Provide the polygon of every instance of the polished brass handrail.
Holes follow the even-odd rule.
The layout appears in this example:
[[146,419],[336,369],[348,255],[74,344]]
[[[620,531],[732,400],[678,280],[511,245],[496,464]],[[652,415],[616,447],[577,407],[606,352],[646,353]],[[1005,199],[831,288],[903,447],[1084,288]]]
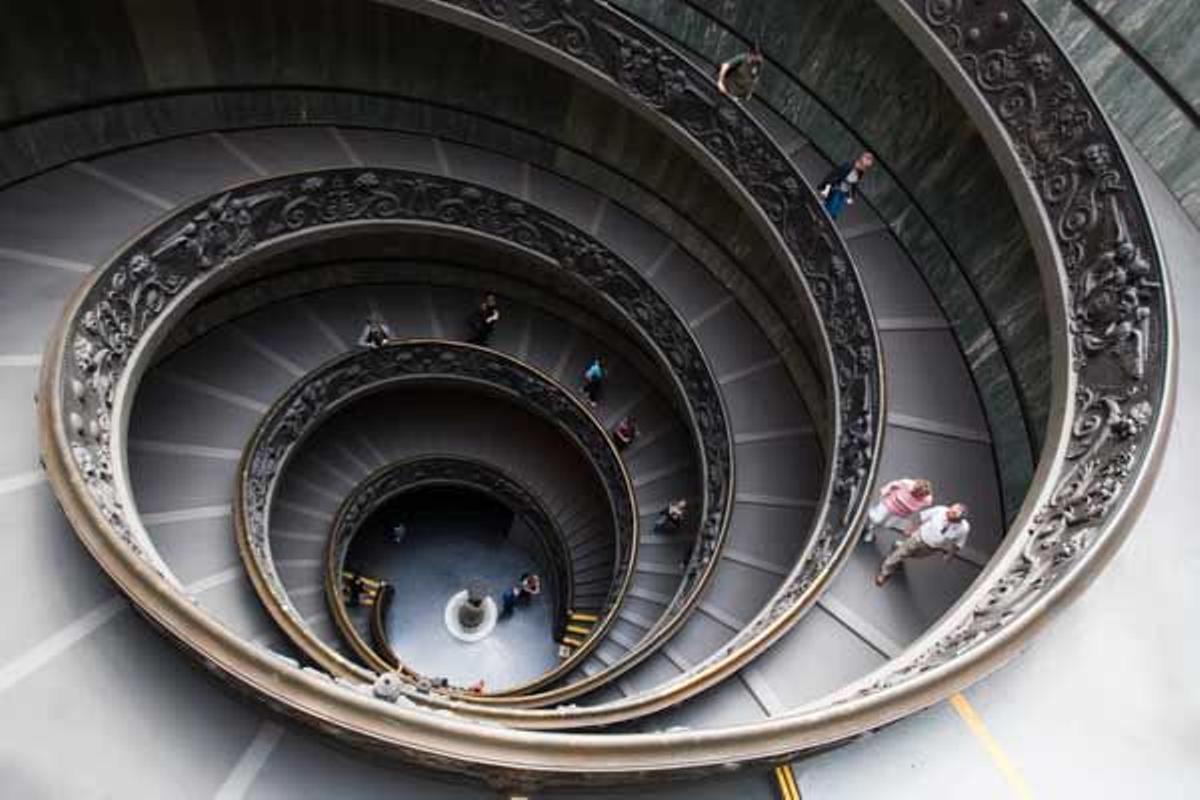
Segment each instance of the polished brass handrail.
[[395,589],[389,582],[383,582],[377,595],[370,618],[370,626],[372,638],[376,650],[382,657],[383,662],[388,665],[391,670],[398,670],[401,666],[401,661],[398,655],[392,647],[387,633],[386,618],[394,598]]

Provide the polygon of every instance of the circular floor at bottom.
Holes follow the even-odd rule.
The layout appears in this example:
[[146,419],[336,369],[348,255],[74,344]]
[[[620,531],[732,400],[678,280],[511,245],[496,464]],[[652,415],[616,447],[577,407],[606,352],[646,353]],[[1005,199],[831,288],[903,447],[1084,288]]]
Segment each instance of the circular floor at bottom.
[[436,509],[423,502],[420,508],[397,511],[394,505],[390,509],[408,528],[401,543],[393,542],[378,519],[372,519],[354,543],[348,562],[368,575],[392,582],[396,593],[386,623],[393,651],[412,669],[431,678],[445,677],[454,685],[467,686],[483,678],[489,691],[521,684],[541,675],[558,664],[557,646],[553,639],[552,603],[547,591],[500,620],[491,634],[478,642],[463,642],[452,636],[443,622],[447,601],[474,580],[480,581],[499,606],[501,593],[524,573],[538,571],[531,554],[508,539],[509,517],[468,496]]

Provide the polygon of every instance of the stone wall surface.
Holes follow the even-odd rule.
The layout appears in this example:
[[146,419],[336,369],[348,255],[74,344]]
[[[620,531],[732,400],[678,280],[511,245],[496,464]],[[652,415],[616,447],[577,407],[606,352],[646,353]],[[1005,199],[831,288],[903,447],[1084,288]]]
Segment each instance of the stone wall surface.
[[1111,27],[1117,31],[1127,44],[1139,52],[1173,87],[1195,110],[1200,111],[1200,53],[1196,48],[1197,35],[1200,30],[1200,4],[1193,0],[1073,0],[1079,4],[1084,4],[1105,18]]
[[1050,393],[1048,332],[1035,259],[1006,185],[980,135],[946,85],[873,0],[757,0],[753,3],[718,0],[614,0],[614,4],[643,20],[698,56],[714,63],[746,48],[748,40],[758,40],[768,59],[760,92],[763,101],[831,161],[847,160],[864,147],[881,156],[881,166],[868,181],[865,192],[929,282],[966,355],[988,417],[1004,489],[1006,514],[1016,513],[1028,484],[1045,425]]
[[[1030,4],[1070,56],[1110,118],[1160,176],[1196,224],[1200,227],[1200,44],[1200,3],[1195,0],[1028,0]],[[1142,63],[1130,56],[1131,52],[1140,56]]]

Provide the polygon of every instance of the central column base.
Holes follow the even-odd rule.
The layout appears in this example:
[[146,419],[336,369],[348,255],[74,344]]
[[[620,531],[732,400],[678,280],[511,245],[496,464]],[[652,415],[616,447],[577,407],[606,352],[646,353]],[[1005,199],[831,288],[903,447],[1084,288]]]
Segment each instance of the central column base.
[[495,601],[489,596],[483,597],[480,604],[471,603],[471,592],[465,589],[451,596],[445,608],[444,617],[446,628],[453,637],[463,642],[475,642],[486,638],[495,628],[498,618],[498,611]]

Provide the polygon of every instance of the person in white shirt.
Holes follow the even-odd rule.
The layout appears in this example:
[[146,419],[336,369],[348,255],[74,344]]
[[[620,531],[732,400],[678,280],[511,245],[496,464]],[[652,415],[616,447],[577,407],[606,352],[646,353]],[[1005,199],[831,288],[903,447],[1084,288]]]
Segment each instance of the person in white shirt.
[[928,557],[940,552],[948,562],[965,543],[970,527],[966,518],[968,510],[964,504],[956,503],[949,506],[937,506],[922,511],[909,527],[906,533],[895,544],[891,551],[881,564],[875,579],[876,586],[883,586],[907,559]]

